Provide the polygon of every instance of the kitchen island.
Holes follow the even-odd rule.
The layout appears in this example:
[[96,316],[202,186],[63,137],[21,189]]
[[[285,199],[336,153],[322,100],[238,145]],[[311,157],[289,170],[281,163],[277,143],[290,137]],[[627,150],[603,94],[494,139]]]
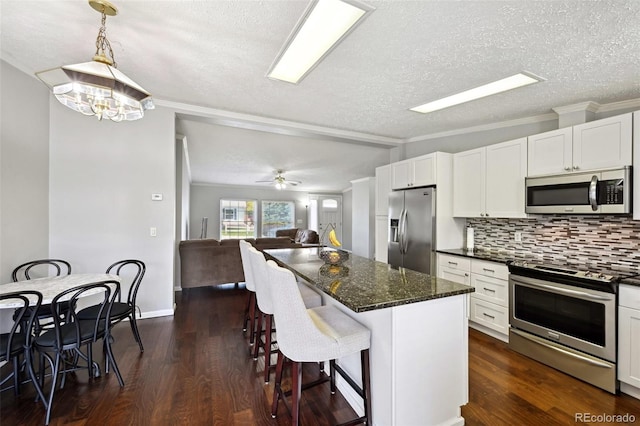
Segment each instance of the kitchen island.
[[[468,402],[468,340],[466,302],[466,294],[475,290],[471,287],[410,270],[392,268],[386,264],[350,254],[348,259],[340,265],[327,264],[318,257],[318,248],[264,250],[266,257],[291,270],[323,295],[323,303],[334,306],[371,329],[371,373],[372,425],[464,425],[459,408]],[[345,382],[337,380],[338,388],[358,414],[363,414],[362,400]],[[360,362],[359,355],[339,359],[339,363],[360,384]]]

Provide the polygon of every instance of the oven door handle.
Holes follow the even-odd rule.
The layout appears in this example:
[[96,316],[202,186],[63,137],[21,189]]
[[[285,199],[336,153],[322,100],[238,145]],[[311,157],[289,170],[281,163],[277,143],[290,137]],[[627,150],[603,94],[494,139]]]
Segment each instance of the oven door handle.
[[612,367],[611,365],[588,358],[545,342],[542,338],[534,338],[523,333],[516,329],[511,328],[511,331],[521,337],[556,351],[580,360],[592,365],[599,367],[611,369]]
[[589,187],[589,200],[591,207],[593,211],[597,211],[598,207],[597,201],[597,191],[598,177],[595,175],[593,175]]
[[527,282],[519,281],[512,278],[514,282],[528,286],[542,288],[546,289],[551,290],[558,293],[565,294],[573,296],[577,296],[593,300],[608,301],[612,300],[612,298],[604,296],[595,295],[590,293],[562,288],[551,285],[542,284]]

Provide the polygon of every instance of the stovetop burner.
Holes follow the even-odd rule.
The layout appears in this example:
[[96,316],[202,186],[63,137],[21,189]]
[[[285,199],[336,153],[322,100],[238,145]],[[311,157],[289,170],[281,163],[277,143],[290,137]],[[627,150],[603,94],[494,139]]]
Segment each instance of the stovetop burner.
[[622,279],[636,275],[634,273],[601,268],[589,268],[576,265],[557,265],[550,262],[522,260],[515,260],[508,263],[509,269],[511,273],[552,280],[568,284],[597,289],[602,286],[607,287],[611,287]]

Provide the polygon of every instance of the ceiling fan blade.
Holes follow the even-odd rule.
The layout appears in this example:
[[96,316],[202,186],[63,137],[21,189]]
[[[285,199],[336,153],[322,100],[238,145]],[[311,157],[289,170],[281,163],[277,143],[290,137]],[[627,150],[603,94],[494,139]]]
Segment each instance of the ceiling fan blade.
[[272,183],[275,181],[273,180],[263,180],[259,181],[254,181],[257,183]]

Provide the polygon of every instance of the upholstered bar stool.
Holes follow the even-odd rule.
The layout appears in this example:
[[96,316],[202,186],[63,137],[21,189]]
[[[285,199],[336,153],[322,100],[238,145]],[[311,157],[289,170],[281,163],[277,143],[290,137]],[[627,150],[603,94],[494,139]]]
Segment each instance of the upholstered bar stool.
[[248,291],[248,296],[247,305],[245,312],[243,327],[243,332],[249,331],[249,341],[250,345],[254,345],[255,331],[256,307],[256,291],[251,268],[249,263],[248,250],[252,245],[248,242],[240,239],[239,245],[246,288]]
[[[256,338],[254,348],[253,357],[257,360],[260,348],[263,349],[265,360],[264,377],[265,383],[269,383],[269,376],[271,368],[271,352],[272,344],[277,343],[271,339],[274,331],[273,316],[273,302],[269,285],[269,279],[266,264],[266,260],[261,252],[252,247],[248,249],[249,263],[252,269],[251,274],[254,280],[258,310],[258,321],[256,325]],[[321,296],[303,284],[296,283],[295,291],[302,300],[305,306],[314,307],[321,306]],[[264,342],[262,339],[263,329],[264,331]]]
[[[275,319],[278,325],[278,357],[271,417],[276,417],[279,399],[286,400],[281,385],[285,358],[292,362],[292,400],[291,404],[292,424],[299,425],[299,408],[302,386],[302,362],[330,361],[330,378],[312,383],[306,387],[330,380],[331,392],[335,394],[335,373],[340,374],[364,400],[364,416],[352,420],[344,424],[370,423],[371,405],[369,364],[370,330],[333,306],[324,306],[307,309],[300,296],[295,290],[297,286],[294,274],[288,270],[277,266],[275,262],[269,261],[266,266],[268,272]],[[339,366],[335,364],[335,360],[359,352],[361,356],[362,387],[358,386]]]

